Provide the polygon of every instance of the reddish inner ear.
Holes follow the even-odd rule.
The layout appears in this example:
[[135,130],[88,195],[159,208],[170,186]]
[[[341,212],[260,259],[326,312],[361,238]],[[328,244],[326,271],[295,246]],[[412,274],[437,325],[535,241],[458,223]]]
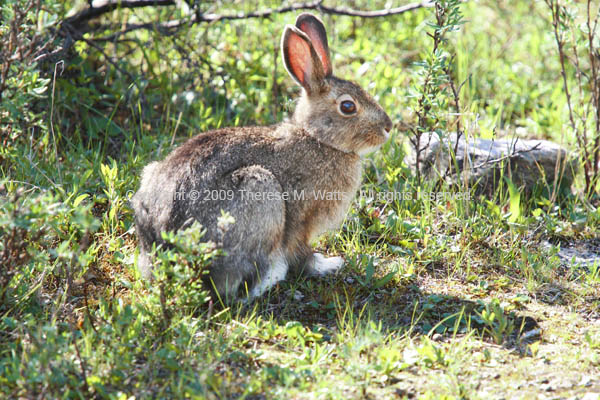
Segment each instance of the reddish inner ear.
[[289,38],[288,43],[288,48],[289,66],[291,71],[301,84],[303,85],[307,84],[307,77],[311,75],[312,69],[311,53],[309,44],[302,38],[296,34],[292,33]]
[[325,75],[331,75],[332,71],[326,34],[324,30],[315,23],[312,23],[307,20],[299,22],[298,28],[307,34],[310,39],[315,50],[321,61]]

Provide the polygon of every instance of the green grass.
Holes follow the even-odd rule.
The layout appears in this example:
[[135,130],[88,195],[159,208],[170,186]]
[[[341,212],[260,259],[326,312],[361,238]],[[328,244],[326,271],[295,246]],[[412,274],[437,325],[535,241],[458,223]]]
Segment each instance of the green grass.
[[[202,288],[188,284],[199,272],[189,265],[209,263],[212,248],[191,246],[185,237],[171,237],[178,251],[159,254],[165,266],[155,283],[142,281],[136,268],[137,249],[129,198],[139,185],[140,170],[198,132],[223,126],[275,123],[286,116],[296,89],[274,55],[282,26],[295,20],[291,13],[268,19],[198,25],[171,37],[141,31],[135,39],[144,44],[118,61],[123,68],[145,76],[135,85],[108,64],[103,55],[81,44],[54,81],[54,65],[40,66],[41,76],[26,72],[22,95],[2,100],[1,116],[6,139],[0,150],[0,260],[7,264],[0,266],[0,398],[58,398],[355,399],[414,398],[424,399],[553,398],[582,398],[587,393],[600,393],[600,275],[598,265],[586,266],[561,259],[557,248],[584,243],[598,250],[600,218],[597,199],[583,200],[580,179],[571,193],[552,204],[544,193],[528,198],[504,188],[488,199],[436,201],[426,198],[392,201],[377,198],[377,194],[414,191],[418,182],[404,158],[409,148],[405,126],[416,123],[412,108],[420,80],[414,63],[426,57],[432,43],[428,37],[430,10],[373,20],[325,16],[336,72],[367,87],[398,125],[390,142],[366,160],[363,189],[376,197],[357,197],[341,229],[319,239],[313,246],[322,253],[344,256],[346,263],[341,273],[320,279],[296,278],[281,283],[255,302],[224,307],[209,303]],[[551,139],[574,148],[574,140],[566,126],[567,117],[548,13],[540,1],[482,1],[463,4],[465,24],[450,36],[445,49],[456,52],[456,81],[466,81],[461,91],[464,125],[473,136],[512,135]],[[455,190],[425,182],[419,188],[423,193]],[[379,0],[356,8],[382,8],[386,3]],[[134,18],[118,10],[113,18]]]

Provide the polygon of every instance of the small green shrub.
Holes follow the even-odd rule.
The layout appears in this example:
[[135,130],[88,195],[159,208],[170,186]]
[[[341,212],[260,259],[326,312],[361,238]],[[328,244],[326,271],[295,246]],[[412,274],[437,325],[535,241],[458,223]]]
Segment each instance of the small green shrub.
[[148,301],[156,311],[160,310],[163,325],[167,327],[174,316],[180,317],[194,314],[210,300],[210,295],[204,279],[208,271],[208,267],[214,258],[221,254],[221,250],[216,247],[215,243],[202,241],[205,232],[199,223],[194,222],[191,226],[176,233],[170,232],[163,232],[163,238],[165,244],[154,249],[154,277],[155,281],[152,285],[151,295]]

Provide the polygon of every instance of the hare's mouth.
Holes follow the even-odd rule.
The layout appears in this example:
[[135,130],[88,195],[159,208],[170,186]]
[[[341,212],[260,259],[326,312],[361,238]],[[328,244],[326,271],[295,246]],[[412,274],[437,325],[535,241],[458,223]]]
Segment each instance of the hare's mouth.
[[382,127],[381,132],[384,138],[384,142],[388,140],[390,138],[390,134],[384,127],[383,129]]
[[360,149],[357,151],[356,152],[357,155],[362,158],[373,152],[377,151],[381,146],[382,145],[377,145],[375,146],[365,147]]
[[387,141],[389,137],[389,133],[386,132],[385,129],[381,129],[381,134],[373,134],[369,139],[366,144],[356,151],[356,154],[363,157],[371,153],[376,151]]

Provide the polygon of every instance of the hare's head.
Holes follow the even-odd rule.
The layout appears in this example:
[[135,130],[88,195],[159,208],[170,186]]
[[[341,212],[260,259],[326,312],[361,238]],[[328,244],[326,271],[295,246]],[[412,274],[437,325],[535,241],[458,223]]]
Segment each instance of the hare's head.
[[371,96],[354,83],[333,76],[326,31],[321,20],[309,13],[303,13],[297,18],[295,26],[287,25],[282,36],[282,53],[285,67],[292,78],[303,88],[302,93],[292,119],[294,123],[302,127],[321,141],[340,150],[363,155],[375,150],[388,139],[392,124],[390,118]]

